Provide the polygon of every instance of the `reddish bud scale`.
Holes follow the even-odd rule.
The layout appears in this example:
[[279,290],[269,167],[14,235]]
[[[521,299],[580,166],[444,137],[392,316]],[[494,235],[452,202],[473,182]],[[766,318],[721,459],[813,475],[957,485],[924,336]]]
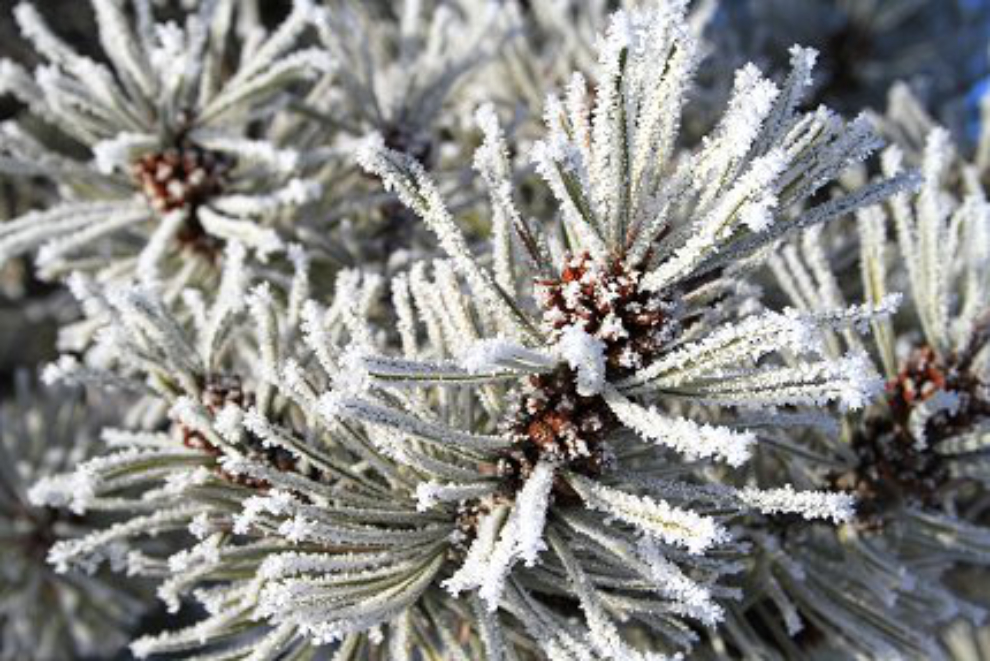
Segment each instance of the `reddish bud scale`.
[[[214,417],[227,406],[233,405],[244,410],[254,405],[253,394],[244,392],[240,376],[212,374],[206,377],[201,399],[203,404]],[[248,454],[251,458],[272,466],[281,471],[299,471],[298,462],[292,454],[282,448],[274,447],[266,447],[254,434],[246,433],[244,440]],[[201,450],[213,456],[222,456],[222,450],[213,445],[199,432],[182,425],[183,442],[186,447]],[[223,479],[246,487],[266,491],[271,487],[266,481],[243,475],[232,474],[219,467],[217,472]]]
[[[596,263],[586,252],[568,259],[558,279],[537,281],[537,295],[543,310],[543,323],[552,341],[558,340],[565,329],[575,326],[604,343],[607,373],[610,379],[620,378],[649,363],[671,337],[675,328],[670,314],[672,307],[669,301],[640,287],[641,272],[626,267],[619,258],[604,264]],[[563,364],[551,373],[530,376],[522,389],[519,406],[506,425],[517,443],[499,462],[499,472],[506,478],[511,492],[518,489],[541,459],[550,459],[566,466],[568,470],[591,477],[598,477],[614,462],[605,442],[619,427],[619,422],[600,395],[587,397],[578,394],[576,373]],[[553,489],[557,497],[576,497],[563,480],[558,480]]]
[[181,245],[210,257],[214,257],[219,249],[218,241],[206,233],[197,216],[197,208],[222,192],[232,165],[230,159],[220,154],[199,147],[187,141],[182,141],[178,146],[159,152],[144,155],[132,164],[132,175],[137,185],[153,208],[161,214],[179,210],[187,210],[186,223],[176,237]]
[[617,258],[604,265],[594,262],[587,252],[569,259],[559,279],[537,281],[537,291],[543,310],[543,324],[555,341],[566,327],[578,326],[605,343],[607,364],[611,375],[619,378],[640,367],[659,352],[673,330],[669,314],[672,306],[667,299],[640,288],[641,272],[627,267]]
[[[569,470],[592,477],[599,475],[610,466],[612,461],[604,442],[618,426],[618,421],[601,396],[583,397],[576,392],[576,378],[571,368],[561,367],[549,374],[530,376],[520,409],[509,421],[509,430],[516,442],[514,447],[503,456],[499,463],[499,474],[508,479],[510,489],[514,492],[521,486],[541,459],[550,459],[567,466]],[[570,492],[563,481],[558,481],[553,490],[559,495]]]
[[[852,446],[858,457],[857,466],[853,471],[834,477],[835,486],[856,493],[860,500],[859,513],[861,523],[868,527],[881,526],[884,512],[902,503],[911,502],[932,508],[939,507],[939,498],[949,483],[951,475],[946,459],[936,449],[940,442],[973,427],[981,419],[990,416],[990,403],[986,396],[986,386],[970,373],[958,369],[952,361],[942,361],[930,347],[921,347],[910,356],[899,373],[887,385],[887,414],[870,416],[853,438]],[[911,418],[916,409],[943,391],[951,392],[960,399],[957,410],[938,412],[926,421],[924,443],[919,443],[911,428]]]

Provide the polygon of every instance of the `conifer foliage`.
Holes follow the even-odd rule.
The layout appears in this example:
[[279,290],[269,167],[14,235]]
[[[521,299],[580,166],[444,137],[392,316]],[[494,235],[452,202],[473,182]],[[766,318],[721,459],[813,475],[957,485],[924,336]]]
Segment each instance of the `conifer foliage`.
[[[918,111],[846,118],[812,102],[816,51],[791,47],[789,71],[721,70],[741,54],[702,55],[730,29],[716,2],[543,3],[502,0],[407,0],[399,3],[296,0],[279,12],[251,1],[91,0],[99,45],[91,56],[61,38],[33,4],[18,4],[13,16],[41,63],[32,75],[21,62],[0,61],[0,86],[24,105],[18,119],[0,124],[0,172],[34,183],[34,209],[0,223],[0,268],[26,258],[47,288],[71,292],[58,314],[60,355],[38,372],[53,394],[20,386],[15,404],[0,403],[0,518],[8,543],[0,602],[0,658],[107,658],[126,645],[137,658],[569,661],[701,658],[961,658],[989,606],[963,584],[990,563],[987,451],[990,435],[990,212],[985,138],[973,157]],[[541,45],[539,35],[565,35],[554,48]],[[155,625],[136,621],[156,608]]]

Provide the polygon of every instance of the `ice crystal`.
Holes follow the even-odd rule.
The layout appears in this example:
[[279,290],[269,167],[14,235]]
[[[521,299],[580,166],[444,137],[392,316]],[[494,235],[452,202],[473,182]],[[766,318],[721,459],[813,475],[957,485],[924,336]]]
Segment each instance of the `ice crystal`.
[[[988,605],[978,592],[990,549],[987,521],[988,357],[988,130],[970,158],[901,85],[893,89],[890,113],[845,119],[822,104],[813,69],[824,59],[826,85],[841,79],[832,52],[790,47],[790,72],[773,79],[742,55],[754,3],[479,0],[170,2],[92,0],[93,45],[27,3],[13,12],[33,56],[0,62],[0,88],[23,103],[17,119],[0,124],[0,169],[22,183],[0,182],[0,317],[59,324],[59,356],[44,371],[45,381],[86,385],[86,420],[65,415],[78,439],[61,439],[62,408],[41,420],[36,401],[23,416],[0,403],[10,566],[0,607],[0,650],[11,658],[93,655],[124,640],[118,631],[154,599],[131,600],[124,589],[152,582],[169,621],[131,632],[131,652],[139,658],[557,660],[719,658],[944,658],[967,647],[943,627],[979,626]],[[97,449],[86,441],[105,404],[119,413]],[[22,333],[2,354],[29,359]],[[909,2],[864,3],[863,17],[882,5],[914,12]],[[896,141],[873,166],[881,135]],[[0,398],[7,397],[6,363],[0,365]]]
[[[316,159],[308,145],[288,142],[290,116],[272,118],[263,125],[257,119],[267,112],[278,112],[282,94],[297,83],[313,80],[326,72],[331,58],[321,50],[300,48],[299,39],[318,15],[311,3],[301,0],[277,30],[241,52],[233,71],[224,67],[230,52],[223,33],[240,11],[236,2],[207,3],[186,13],[184,24],[154,20],[150,7],[135,2],[136,21],[122,3],[109,0],[93,3],[106,64],[78,53],[52,32],[34,5],[22,2],[14,12],[22,32],[45,62],[32,76],[18,64],[5,60],[2,88],[25,102],[36,116],[88,150],[88,159],[56,151],[13,123],[4,124],[4,171],[16,175],[40,176],[77,190],[49,208],[30,212],[0,225],[0,261],[39,248],[38,265],[51,278],[81,267],[109,276],[132,271],[145,278],[172,277],[189,278],[188,266],[181,277],[184,248],[210,260],[220,254],[224,243],[233,240],[251,247],[263,258],[284,247],[274,225],[279,212],[310,202],[319,189],[311,177]],[[94,256],[109,250],[118,256],[108,264]],[[131,234],[142,237],[137,243],[127,240]]]
[[[98,516],[83,516],[83,511],[94,504],[92,483],[84,473],[77,473],[57,487],[48,476],[68,469],[96,452],[98,430],[78,393],[66,390],[40,394],[23,378],[19,378],[16,394],[0,406],[0,452],[4,463],[3,478],[3,579],[5,594],[0,611],[0,658],[13,660],[27,658],[57,658],[67,650],[86,655],[112,654],[127,644],[128,632],[145,609],[137,586],[121,587],[105,575],[91,576],[58,574],[45,560],[51,545],[92,530],[99,525]],[[46,501],[67,508],[56,510],[43,508],[38,501]],[[60,494],[57,498],[42,497],[49,491]]]
[[[436,388],[472,387],[454,398],[474,398],[485,412],[446,429],[430,424],[428,435],[408,412],[352,403],[334,413],[371,424],[465,448],[464,434],[501,430],[505,450],[492,440],[480,461],[483,480],[500,479],[500,493],[470,506],[473,540],[451,585],[458,593],[474,586],[490,608],[516,609],[548,598],[513,561],[526,545],[520,540],[525,498],[538,484],[550,489],[543,517],[526,510],[525,518],[547,521],[546,538],[560,540],[536,567],[561,562],[581,603],[591,647],[609,658],[629,658],[633,653],[599,604],[609,587],[590,583],[587,575],[604,549],[635,548],[628,536],[649,538],[677,563],[736,542],[714,517],[674,504],[691,491],[686,482],[653,486],[663,497],[625,475],[672,459],[657,448],[665,445],[691,458],[712,457],[743,463],[757,435],[708,423],[707,410],[837,405],[860,409],[878,387],[878,378],[859,354],[827,360],[817,339],[821,330],[868,320],[881,311],[836,308],[829,314],[754,312],[748,290],[733,286],[732,275],[751,266],[752,257],[787,233],[863,207],[911,184],[904,175],[797,213],[788,213],[848,165],[865,158],[876,145],[862,119],[846,127],[826,110],[803,116],[795,109],[808,75],[792,76],[783,91],[752,67],[741,70],[724,121],[694,154],[676,153],[679,102],[692,68],[695,48],[680,5],[661,10],[615,14],[601,44],[594,101],[586,101],[583,81],[575,79],[566,105],[551,97],[546,104],[547,135],[533,149],[533,161],[558,201],[559,231],[545,231],[516,211],[504,176],[507,151],[490,109],[478,113],[485,139],[475,162],[492,191],[494,273],[474,255],[432,180],[417,161],[388,149],[380,137],[367,140],[358,158],[428,224],[451,261],[436,264],[434,282],[425,281],[421,269],[395,281],[395,300],[416,302],[400,316],[422,321],[430,345],[416,347],[415,327],[406,322],[405,358],[366,358],[370,398],[432,398]],[[840,520],[848,517],[847,496],[770,491],[763,497],[719,493],[728,507],[794,512]],[[548,656],[568,634],[535,636]],[[650,427],[661,422],[695,439],[676,441]],[[813,54],[797,49],[794,67],[809,68]],[[587,537],[601,548],[560,550]],[[793,367],[779,361],[785,352],[801,360]],[[463,347],[485,346],[483,360]],[[543,473],[549,464],[557,468],[552,484]],[[698,418],[671,416],[673,406]],[[554,613],[552,599],[535,612]],[[606,528],[591,534],[597,516]],[[642,446],[636,435],[660,442]],[[681,613],[702,616],[680,604]]]
[[[937,638],[939,629],[955,618],[980,621],[984,607],[961,595],[949,577],[963,562],[985,567],[990,531],[975,518],[967,520],[962,510],[986,481],[983,456],[987,419],[987,263],[984,257],[988,219],[984,190],[975,177],[975,168],[954,154],[947,133],[937,127],[929,132],[923,149],[914,153],[925,180],[916,194],[899,193],[877,207],[860,210],[853,242],[817,229],[786,246],[770,261],[778,282],[794,303],[807,314],[844,304],[839,250],[858,254],[858,271],[844,267],[860,278],[866,305],[885,312],[857,328],[842,329],[827,340],[830,354],[836,355],[846,348],[869,350],[885,372],[886,386],[861,411],[848,415],[841,434],[827,439],[815,434],[792,439],[800,471],[811,486],[843,490],[856,498],[855,514],[838,534],[796,523],[764,530],[782,550],[760,560],[780,582],[767,588],[765,599],[785,615],[795,648],[872,656],[946,658]],[[884,172],[893,173],[905,168],[905,151],[894,145],[883,154]],[[769,612],[755,607],[739,620],[742,628],[772,626]],[[870,620],[849,631],[851,602],[870,613]],[[760,650],[760,635],[743,640],[731,635],[732,643]],[[889,306],[895,288],[904,290],[905,304],[895,310]]]

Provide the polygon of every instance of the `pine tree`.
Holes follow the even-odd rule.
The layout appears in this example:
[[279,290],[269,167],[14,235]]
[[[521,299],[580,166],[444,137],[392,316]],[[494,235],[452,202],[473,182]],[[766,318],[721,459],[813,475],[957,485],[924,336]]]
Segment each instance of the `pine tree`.
[[[96,46],[60,38],[34,6],[22,2],[13,13],[42,64],[32,74],[19,62],[0,60],[0,87],[25,105],[17,119],[0,124],[0,174],[20,179],[0,192],[13,201],[0,230],[3,305],[21,319],[58,324],[60,357],[42,371],[51,393],[20,389],[11,402],[0,372],[0,520],[6,532],[0,610],[0,659],[110,656],[126,643],[138,658],[394,660],[972,658],[980,648],[986,601],[979,593],[990,552],[986,453],[990,407],[990,210],[986,198],[990,129],[971,150],[931,120],[959,102],[947,95],[932,115],[905,84],[891,87],[889,112],[847,119],[817,102],[814,49],[791,47],[790,68],[777,82],[745,59],[740,48],[793,16],[774,2],[756,25],[750,3],[473,0],[288,2],[92,0]],[[911,9],[911,1],[852,6],[816,1],[831,16]],[[165,626],[135,623],[156,606],[169,612]],[[907,23],[873,39],[904,47]]]

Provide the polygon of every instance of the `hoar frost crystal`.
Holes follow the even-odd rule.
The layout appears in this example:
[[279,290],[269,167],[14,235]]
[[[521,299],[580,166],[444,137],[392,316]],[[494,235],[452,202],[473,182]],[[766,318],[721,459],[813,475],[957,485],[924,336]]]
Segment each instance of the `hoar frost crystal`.
[[[99,450],[38,479],[24,497],[87,524],[51,543],[47,559],[63,577],[80,576],[94,595],[108,568],[153,583],[168,612],[195,602],[194,623],[133,637],[138,658],[612,660],[696,658],[940,657],[936,633],[956,619],[979,623],[983,606],[956,589],[954,573],[986,563],[990,548],[979,463],[987,444],[987,173],[953,156],[944,132],[932,130],[916,175],[895,147],[869,162],[882,143],[866,115],[847,121],[823,106],[804,111],[816,52],[794,46],[789,75],[776,84],[751,63],[736,71],[724,111],[699,141],[691,138],[711,113],[714,87],[695,116],[688,103],[713,5],[650,1],[612,14],[596,46],[597,60],[545,101],[542,127],[505,95],[538,96],[560,72],[533,35],[559,32],[570,15],[582,32],[562,47],[569,61],[589,62],[588,26],[605,19],[607,2],[555,4],[445,0],[393,4],[296,1],[270,34],[253,2],[209,1],[181,11],[142,0],[94,0],[103,54],[98,61],[77,53],[53,33],[30,4],[16,9],[22,30],[46,61],[35,82],[19,64],[2,63],[0,84],[80,146],[64,154],[13,122],[3,125],[2,170],[54,180],[51,205],[0,225],[0,261],[36,250],[41,275],[65,280],[81,309],[60,340],[67,352],[44,372],[48,380],[97,385],[119,413]],[[3,621],[18,646],[24,641],[17,618]],[[855,215],[858,232],[841,233],[843,217]],[[851,254],[860,272],[843,278]]]

